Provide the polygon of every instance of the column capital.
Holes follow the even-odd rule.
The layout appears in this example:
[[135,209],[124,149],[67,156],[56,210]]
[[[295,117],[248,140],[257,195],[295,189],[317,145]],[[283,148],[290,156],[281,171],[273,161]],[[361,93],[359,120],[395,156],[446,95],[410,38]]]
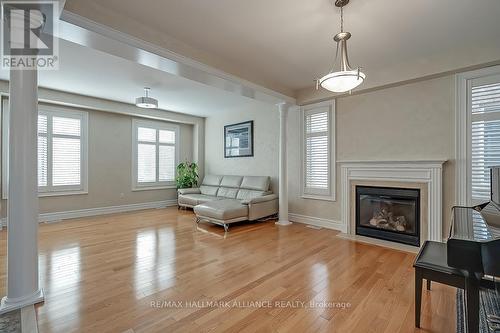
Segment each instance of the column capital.
[[300,107],[294,104],[286,102],[281,102],[276,104],[277,107],[280,112],[293,110],[294,109],[299,109]]

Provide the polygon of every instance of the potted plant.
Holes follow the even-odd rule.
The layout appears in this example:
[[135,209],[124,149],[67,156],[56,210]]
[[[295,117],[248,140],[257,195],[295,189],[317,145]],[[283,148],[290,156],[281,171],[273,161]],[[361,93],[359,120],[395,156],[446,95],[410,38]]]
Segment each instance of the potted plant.
[[176,169],[176,178],[175,178],[177,189],[197,187],[198,182],[198,165],[193,162],[187,162],[187,161],[179,164]]

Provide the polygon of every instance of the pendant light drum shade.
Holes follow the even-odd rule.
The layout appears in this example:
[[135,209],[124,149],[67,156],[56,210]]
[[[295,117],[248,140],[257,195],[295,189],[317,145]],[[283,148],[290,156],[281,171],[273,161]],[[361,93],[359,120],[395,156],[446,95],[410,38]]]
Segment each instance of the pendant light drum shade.
[[150,109],[154,108],[158,108],[158,100],[157,100],[153,98],[149,97],[149,92],[150,88],[144,88],[145,94],[145,96],[136,98],[136,106],[142,108],[146,108]]

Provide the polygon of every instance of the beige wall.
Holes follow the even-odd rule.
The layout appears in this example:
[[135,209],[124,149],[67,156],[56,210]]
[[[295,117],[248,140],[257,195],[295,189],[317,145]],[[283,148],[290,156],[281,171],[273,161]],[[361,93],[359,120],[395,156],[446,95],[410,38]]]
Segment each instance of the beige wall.
[[[205,124],[205,162],[206,174],[255,175],[272,176],[272,190],[277,192],[278,175],[279,133],[279,114],[276,106],[262,103],[260,107],[256,108],[251,107],[245,108],[241,108],[212,117],[207,118]],[[254,120],[254,157],[230,158],[224,158],[223,141],[224,143],[224,126],[245,121]]]
[[[40,213],[57,212],[99,207],[104,207],[176,199],[176,189],[137,191],[132,191],[132,117],[128,116],[96,111],[89,111],[88,173],[88,194],[72,196],[42,197],[39,202],[40,206]],[[180,124],[180,161],[192,159],[192,125]]]
[[[41,197],[39,201],[40,213],[48,213],[68,211],[83,209],[151,202],[176,199],[176,190],[172,189],[137,191],[132,191],[132,119],[136,118],[134,114],[140,114],[144,109],[138,109],[127,104],[119,103],[40,88],[39,92],[40,98],[56,102],[63,102],[69,100],[82,106],[73,109],[88,112],[89,118],[88,169],[88,194],[48,197]],[[180,126],[180,161],[202,159],[201,165],[203,169],[204,146],[198,147],[199,143],[203,143],[204,138],[199,138],[204,129],[204,118],[176,114],[171,112],[154,110],[159,116],[147,114],[143,116],[157,122],[161,116]],[[1,200],[1,217],[6,217],[6,200]],[[3,81],[0,84],[0,90],[5,94],[8,89]],[[102,106],[102,111],[96,111]]]
[[[454,200],[454,77],[450,76],[384,89],[337,99],[336,120],[336,137],[337,161],[358,160],[449,160],[444,167],[444,219],[446,232],[450,219],[450,210]],[[244,110],[206,119],[206,167],[209,173],[228,174],[270,174],[277,179],[278,173],[279,129],[279,115],[275,106],[262,107],[258,110]],[[299,112],[292,110],[289,114],[288,127],[289,204],[291,213],[337,221],[341,220],[340,168],[337,164],[337,202],[304,199],[300,198],[300,164],[301,166]],[[255,158],[223,159],[223,125],[254,119],[255,123]]]
[[[105,112],[93,111],[87,111],[89,115],[88,160],[88,194],[47,197],[41,197],[39,201],[40,213],[49,213],[101,207],[105,207],[176,199],[176,189],[137,191],[132,191],[132,121],[133,117]],[[193,125],[180,124],[180,160],[192,160],[193,134]],[[1,215],[6,216],[5,208]],[[6,207],[5,200],[1,206]]]
[[[355,160],[449,160],[444,167],[444,214],[445,230],[447,230],[450,219],[450,211],[454,200],[454,76],[439,78],[337,99],[336,122],[337,162]],[[292,180],[300,178],[300,157],[293,149],[300,144],[298,136],[291,136],[289,140],[290,150],[289,162],[290,192],[290,212],[310,216],[339,221],[341,220],[339,162],[337,169],[337,202],[330,202],[300,198],[299,184]],[[299,131],[299,112],[294,112],[289,119],[290,132]]]

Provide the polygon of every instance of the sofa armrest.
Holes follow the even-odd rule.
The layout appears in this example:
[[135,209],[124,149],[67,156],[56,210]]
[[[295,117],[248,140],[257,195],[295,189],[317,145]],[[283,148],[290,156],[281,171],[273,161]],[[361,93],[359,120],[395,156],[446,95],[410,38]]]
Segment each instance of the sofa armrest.
[[178,189],[178,194],[182,195],[187,194],[200,194],[201,192],[199,188],[186,188],[182,189]]
[[252,199],[242,200],[242,203],[250,205],[259,203],[266,202],[273,200],[277,200],[278,199],[278,195],[274,194],[269,194],[271,195],[266,195],[253,198]]

